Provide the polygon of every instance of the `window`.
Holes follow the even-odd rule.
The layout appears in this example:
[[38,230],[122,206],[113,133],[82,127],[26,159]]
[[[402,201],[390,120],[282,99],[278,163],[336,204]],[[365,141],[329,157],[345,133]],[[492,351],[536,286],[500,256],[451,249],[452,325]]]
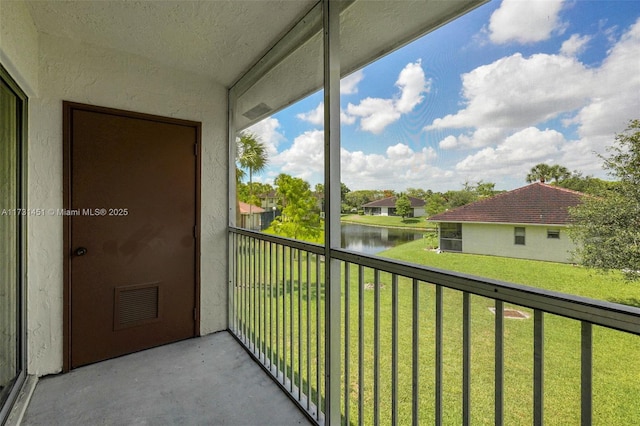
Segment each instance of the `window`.
[[24,143],[25,135],[24,120],[26,112],[26,97],[0,65],[0,236],[0,313],[0,424],[4,421],[11,405],[17,395],[17,391],[25,377],[24,316],[24,216],[20,213],[24,208],[23,173]]
[[440,223],[440,249],[446,251],[455,251],[462,252],[462,223]]
[[516,227],[514,228],[515,240],[515,244],[518,245],[525,245],[525,228],[523,227]]
[[560,231],[558,230],[553,230],[549,229],[548,231],[547,229],[547,238],[550,239],[560,239]]

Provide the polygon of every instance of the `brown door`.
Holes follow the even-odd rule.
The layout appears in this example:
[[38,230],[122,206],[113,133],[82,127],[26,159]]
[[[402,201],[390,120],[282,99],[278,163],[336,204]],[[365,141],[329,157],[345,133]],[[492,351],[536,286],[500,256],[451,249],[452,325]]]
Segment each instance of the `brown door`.
[[164,118],[65,102],[65,208],[65,251],[66,369],[71,368],[194,336],[196,332],[198,246],[197,235],[199,178],[198,155],[199,123]]

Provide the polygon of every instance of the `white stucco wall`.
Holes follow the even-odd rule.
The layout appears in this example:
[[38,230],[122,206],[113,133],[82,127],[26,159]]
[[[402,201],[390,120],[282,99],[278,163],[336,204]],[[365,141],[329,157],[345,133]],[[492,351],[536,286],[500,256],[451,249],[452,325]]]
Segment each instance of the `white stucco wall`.
[[38,85],[38,34],[27,5],[22,1],[12,1],[0,0],[0,62],[28,95],[33,96],[37,93]]
[[[554,226],[512,225],[492,224],[472,224],[462,223],[462,249],[464,253],[480,254],[568,263],[572,262],[571,253],[575,246],[569,237],[565,228]],[[514,230],[516,226],[525,227],[525,245],[515,245]],[[551,239],[547,238],[547,229],[560,230],[560,239]]]
[[[26,6],[21,2],[1,2],[0,60],[30,97],[28,163],[28,204],[30,208],[62,208],[62,101],[66,100],[202,122],[202,159],[201,333],[205,334],[227,328],[226,259],[227,192],[226,187],[228,158],[227,149],[226,89],[206,77],[166,68],[143,58],[93,46],[77,41],[37,33]],[[30,374],[43,375],[59,372],[62,367],[62,348],[63,310],[62,217],[28,217],[28,275],[27,279],[28,317],[28,370]]]

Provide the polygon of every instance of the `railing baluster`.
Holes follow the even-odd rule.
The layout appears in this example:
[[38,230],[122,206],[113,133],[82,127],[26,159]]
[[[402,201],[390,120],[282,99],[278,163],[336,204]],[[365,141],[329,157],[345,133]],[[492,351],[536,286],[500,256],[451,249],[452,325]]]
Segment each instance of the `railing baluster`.
[[537,309],[534,312],[534,397],[534,408],[533,413],[535,426],[542,425],[544,421],[544,313]]
[[320,337],[322,334],[322,326],[320,314],[321,310],[321,292],[320,279],[321,277],[320,272],[321,268],[320,267],[321,259],[320,255],[316,254],[316,356],[316,392],[317,396],[316,407],[316,416],[317,420],[320,420],[321,407],[321,375],[322,377],[321,367],[323,363],[321,355],[321,341]]
[[358,269],[358,331],[359,335],[358,352],[358,402],[359,424],[360,426],[364,425],[364,332],[365,328],[364,323],[364,266],[359,264]]
[[251,237],[251,249],[250,253],[251,257],[250,264],[250,278],[251,284],[250,307],[250,313],[251,319],[250,326],[251,330],[250,334],[251,348],[255,353],[256,319],[256,312],[257,308],[256,299],[256,255],[256,239]]
[[[288,354],[287,337],[287,307],[286,303],[287,297],[287,270],[286,253],[287,255],[286,247],[283,247],[283,301],[282,299],[283,307],[283,370],[283,383],[286,387],[287,373],[287,358]],[[291,247],[288,251],[290,258],[291,254]],[[290,269],[289,272],[290,275]]]
[[247,270],[246,270],[248,262],[247,258],[248,254],[247,243],[248,237],[244,236],[242,243],[242,279],[241,283],[242,293],[242,340],[246,343],[248,327],[247,324],[247,286]]
[[443,350],[442,346],[443,340],[443,294],[441,285],[437,285],[435,298],[436,310],[435,350],[436,354],[435,367],[435,425],[442,425],[442,390],[443,372],[442,368],[443,360]]
[[230,326],[233,332],[237,335],[237,329],[236,318],[237,314],[236,299],[237,277],[237,260],[238,253],[236,241],[238,236],[237,234],[231,234],[229,244],[229,249],[231,262],[230,266],[229,289],[230,301],[229,299],[230,319],[231,317]]
[[463,292],[463,393],[463,425],[468,426],[471,422],[471,311],[470,294],[467,292]]
[[394,273],[392,276],[392,373],[391,377],[392,393],[392,425],[398,425],[398,276]]
[[269,369],[271,370],[273,363],[273,302],[273,243],[269,242],[269,303]]
[[307,364],[307,410],[310,410],[311,406],[311,381],[312,383],[311,376],[311,294],[311,254],[307,250],[306,255],[306,328],[307,338],[306,342]]
[[497,299],[495,302],[495,426],[503,426],[504,402],[503,388],[504,384],[503,376],[504,370],[504,303]]
[[592,424],[592,339],[592,324],[583,320],[581,323],[581,425],[588,426]]
[[380,355],[380,278],[380,271],[376,268],[374,271],[374,354],[373,358],[374,364],[374,398],[373,403],[374,407],[374,419],[373,421],[374,425],[379,425],[380,385],[380,363],[379,359]]
[[297,251],[298,257],[297,267],[298,271],[298,283],[297,287],[298,297],[298,331],[297,335],[298,347],[298,398],[301,399],[302,395],[303,386],[302,379],[302,366],[303,362],[302,355],[302,254],[300,250]]
[[267,312],[267,273],[268,269],[267,265],[268,257],[267,242],[263,240],[262,249],[262,274],[263,278],[261,284],[262,300],[262,311],[263,315],[262,322],[262,331],[261,335],[262,347],[262,353],[264,358],[264,362],[266,365],[268,356],[267,351],[267,319],[268,321]]
[[289,253],[289,331],[290,365],[291,363],[289,382],[289,391],[293,393],[293,387],[295,379],[294,360],[295,351],[294,346],[294,254],[295,252],[293,248],[290,248]]
[[280,370],[280,360],[281,356],[280,345],[280,302],[279,304],[280,296],[280,263],[279,259],[280,255],[280,244],[277,244],[275,248],[275,279],[276,293],[275,306],[276,310],[275,327],[276,332],[275,341],[275,351],[276,377],[278,377]]
[[420,378],[419,363],[420,330],[419,319],[420,306],[419,295],[419,281],[413,278],[412,317],[412,425],[417,426],[420,424],[419,417],[419,376]]
[[262,241],[256,239],[256,258],[255,262],[256,266],[256,308],[257,312],[256,329],[256,353],[258,357],[262,357],[262,342],[261,344],[262,336],[262,304],[260,301],[260,291],[261,285],[260,283],[262,275]]
[[345,371],[344,392],[344,423],[348,425],[350,424],[350,337],[350,265],[348,262],[344,262],[344,282],[345,286],[344,295],[344,352],[344,366]]

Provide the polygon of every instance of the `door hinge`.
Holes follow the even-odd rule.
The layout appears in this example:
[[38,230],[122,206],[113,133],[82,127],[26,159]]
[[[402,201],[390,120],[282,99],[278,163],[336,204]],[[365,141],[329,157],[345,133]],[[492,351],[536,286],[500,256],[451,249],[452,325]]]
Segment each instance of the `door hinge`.
[[196,144],[198,143],[194,144],[194,156],[198,156],[198,144]]
[[196,238],[197,238],[197,226],[194,225],[193,228],[193,237]]
[[197,308],[194,308],[193,311],[193,317],[194,321],[197,320]]

